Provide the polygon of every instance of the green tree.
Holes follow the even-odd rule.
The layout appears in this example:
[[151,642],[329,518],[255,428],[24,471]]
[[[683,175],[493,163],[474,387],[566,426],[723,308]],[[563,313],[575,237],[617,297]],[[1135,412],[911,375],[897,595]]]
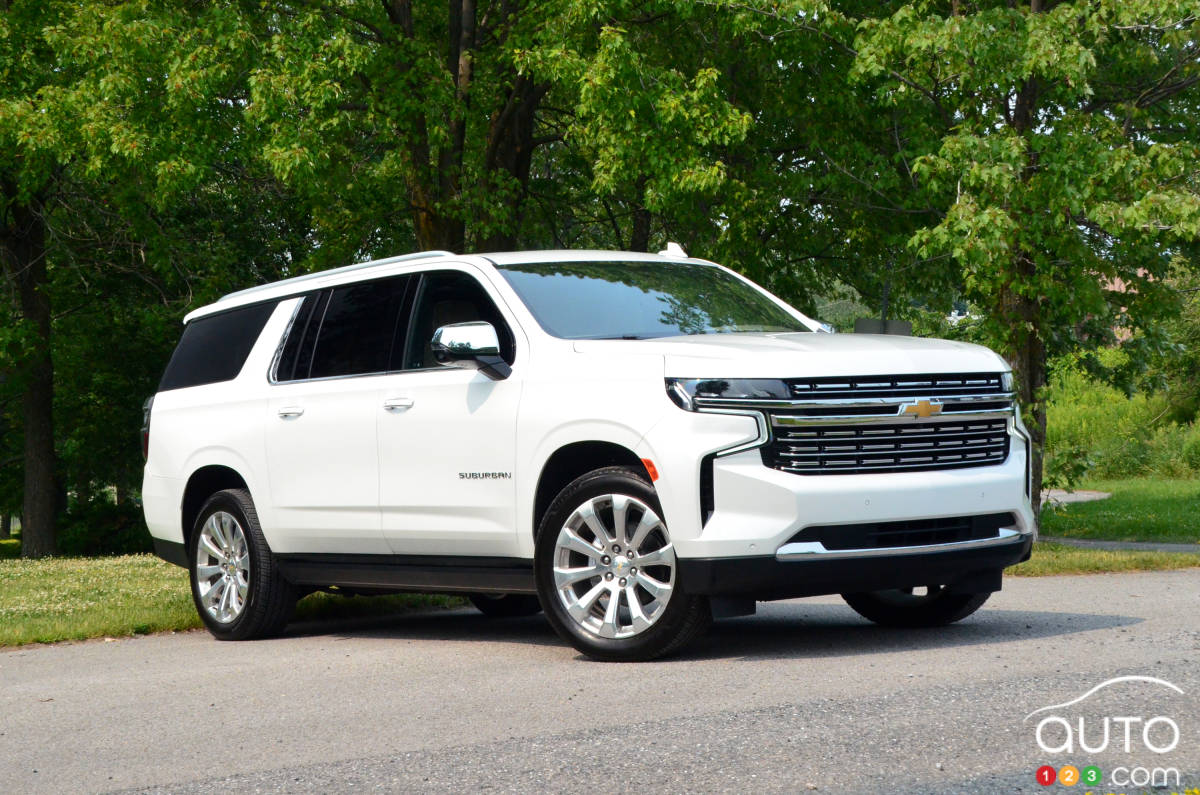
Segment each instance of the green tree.
[[[1044,395],[1048,358],[1064,351],[1114,341],[1114,328],[1153,334],[1158,320],[1175,308],[1175,295],[1166,282],[1174,253],[1200,233],[1200,204],[1193,172],[1200,145],[1192,120],[1198,98],[1200,30],[1193,3],[1156,0],[1104,0],[1082,4],[1033,0],[1023,7],[1007,3],[909,4],[887,18],[863,21],[856,42],[855,76],[880,81],[877,98],[884,107],[916,101],[943,124],[938,142],[914,162],[916,175],[946,197],[942,217],[913,236],[912,245],[921,256],[949,255],[960,269],[965,295],[986,309],[985,331],[1014,367],[1030,430],[1040,451],[1045,435]],[[1035,484],[1041,483],[1041,455],[1035,457]]]
[[[890,6],[802,1],[788,4],[741,4],[763,18],[760,29],[773,38],[795,37],[828,44],[832,63],[847,63],[847,80],[817,83],[792,99],[819,106],[825,90],[854,126],[814,123],[811,136],[793,132],[801,156],[834,179],[813,181],[809,217],[832,221],[841,241],[856,241],[871,266],[865,275],[841,264],[839,275],[868,295],[895,281],[947,303],[957,293],[983,310],[982,337],[1006,356],[1018,377],[1019,396],[1036,445],[1034,483],[1040,485],[1047,359],[1060,353],[1130,339],[1149,346],[1162,340],[1160,321],[1177,309],[1177,296],[1166,280],[1171,264],[1200,233],[1200,205],[1194,167],[1200,142],[1193,120],[1200,97],[1200,28],[1193,3],[1131,0],[1072,3],[1051,0],[914,2]],[[784,64],[812,70],[800,44]],[[800,111],[796,117],[812,123],[814,115]]]
[[12,3],[0,11],[0,198],[0,252],[17,322],[4,325],[0,339],[0,401],[19,395],[24,407],[19,425],[24,450],[13,454],[7,433],[0,462],[24,465],[22,555],[53,554],[61,509],[84,510],[95,501],[132,494],[141,480],[136,437],[141,399],[150,393],[178,333],[178,319],[188,306],[243,285],[295,272],[313,245],[307,209],[281,188],[252,153],[262,144],[243,120],[251,61],[259,55],[242,23],[242,8],[232,4],[196,9],[176,3],[28,3]]
[[72,79],[70,74],[55,68],[55,59],[42,31],[64,15],[67,3],[13,0],[0,6],[0,185],[0,271],[13,295],[17,322],[3,329],[6,361],[1,368],[21,394],[23,491],[22,553],[37,557],[54,552],[54,525],[60,496],[54,448],[53,395],[53,363],[51,355],[51,307],[48,293],[47,208],[63,170],[61,110],[46,100],[48,92]]

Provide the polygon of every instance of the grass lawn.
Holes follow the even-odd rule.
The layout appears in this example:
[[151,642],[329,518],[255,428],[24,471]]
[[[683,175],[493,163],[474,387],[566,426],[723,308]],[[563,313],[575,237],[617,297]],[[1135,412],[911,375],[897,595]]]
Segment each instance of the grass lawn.
[[[150,555],[91,558],[54,558],[32,561],[19,559],[19,539],[0,541],[0,647],[40,642],[135,635],[161,631],[194,629],[201,626],[191,599],[187,572]],[[1042,532],[1047,535],[1099,539],[1186,542],[1200,541],[1200,481],[1135,479],[1091,482],[1087,487],[1114,493],[1110,500],[1073,504],[1043,514]],[[1010,575],[1029,576],[1200,567],[1200,542],[1195,554],[1084,549],[1049,543],[1038,543],[1032,559],[1009,570]],[[440,596],[406,595],[349,598],[315,593],[300,601],[296,619],[345,618],[393,614],[417,608],[462,606],[465,600]]]
[[1172,569],[1200,567],[1200,551],[1196,554],[1186,554],[1151,551],[1138,551],[1122,550],[1112,551],[1083,548],[1045,542],[1035,544],[1031,560],[1006,570],[1006,575],[1025,576],[1040,576],[1110,572]]
[[[52,558],[40,560],[13,559],[20,549],[12,542],[4,541],[0,543],[0,646],[111,636],[126,636],[164,631],[193,629],[202,626],[192,603],[187,572],[148,554],[95,558]],[[315,593],[299,602],[296,619],[345,618],[398,613],[408,609],[462,605],[463,600],[440,596],[403,595],[351,598]]]
[[1085,488],[1109,492],[1113,495],[1106,500],[1069,504],[1043,511],[1041,531],[1047,536],[1128,541],[1159,541],[1175,543],[1196,543],[1200,553],[1200,480],[1134,478],[1116,481],[1090,481]]

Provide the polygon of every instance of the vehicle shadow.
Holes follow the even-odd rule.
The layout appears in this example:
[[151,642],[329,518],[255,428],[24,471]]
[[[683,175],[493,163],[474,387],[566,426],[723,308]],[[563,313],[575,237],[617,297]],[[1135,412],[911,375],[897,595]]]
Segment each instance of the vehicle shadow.
[[328,635],[343,638],[381,638],[386,639],[500,642],[550,646],[564,645],[542,615],[513,618],[489,618],[470,607],[423,609],[360,617],[323,617],[291,622],[283,637],[302,637]]
[[983,609],[959,623],[935,628],[892,628],[877,626],[860,617],[845,605],[796,601],[781,603],[759,603],[756,616],[728,619],[715,622],[707,637],[690,649],[686,655],[689,659],[742,658],[766,659],[799,655],[807,657],[863,655],[914,650],[946,649],[988,644],[1028,641],[1135,625],[1146,619],[1134,616],[1042,610]]
[[[800,600],[759,604],[757,615],[716,621],[707,635],[673,659],[682,660],[728,659],[768,659],[786,657],[819,657],[878,654],[914,650],[947,649],[986,644],[1028,641],[1135,625],[1146,619],[1132,616],[1041,610],[984,609],[958,624],[928,629],[898,629],[876,626],[862,619],[845,605]],[[541,615],[518,618],[488,618],[469,608],[410,611],[392,615],[311,619],[290,625],[284,637],[330,635],[345,638],[370,638],[445,641],[477,641],[561,647],[565,645]]]

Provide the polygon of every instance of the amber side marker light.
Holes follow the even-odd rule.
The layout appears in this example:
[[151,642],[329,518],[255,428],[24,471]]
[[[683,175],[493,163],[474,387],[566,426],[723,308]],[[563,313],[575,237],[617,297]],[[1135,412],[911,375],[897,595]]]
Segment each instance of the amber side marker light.
[[659,474],[652,460],[643,457],[641,460],[652,482],[659,480]]

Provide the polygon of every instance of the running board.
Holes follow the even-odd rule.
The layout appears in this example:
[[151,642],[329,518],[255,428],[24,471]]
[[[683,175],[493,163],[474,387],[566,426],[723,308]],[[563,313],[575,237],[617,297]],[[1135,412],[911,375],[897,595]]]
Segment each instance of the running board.
[[504,593],[537,594],[532,561],[516,558],[460,556],[329,555],[319,554],[275,555],[281,572],[289,582],[301,585],[380,589],[400,591],[446,593]]

